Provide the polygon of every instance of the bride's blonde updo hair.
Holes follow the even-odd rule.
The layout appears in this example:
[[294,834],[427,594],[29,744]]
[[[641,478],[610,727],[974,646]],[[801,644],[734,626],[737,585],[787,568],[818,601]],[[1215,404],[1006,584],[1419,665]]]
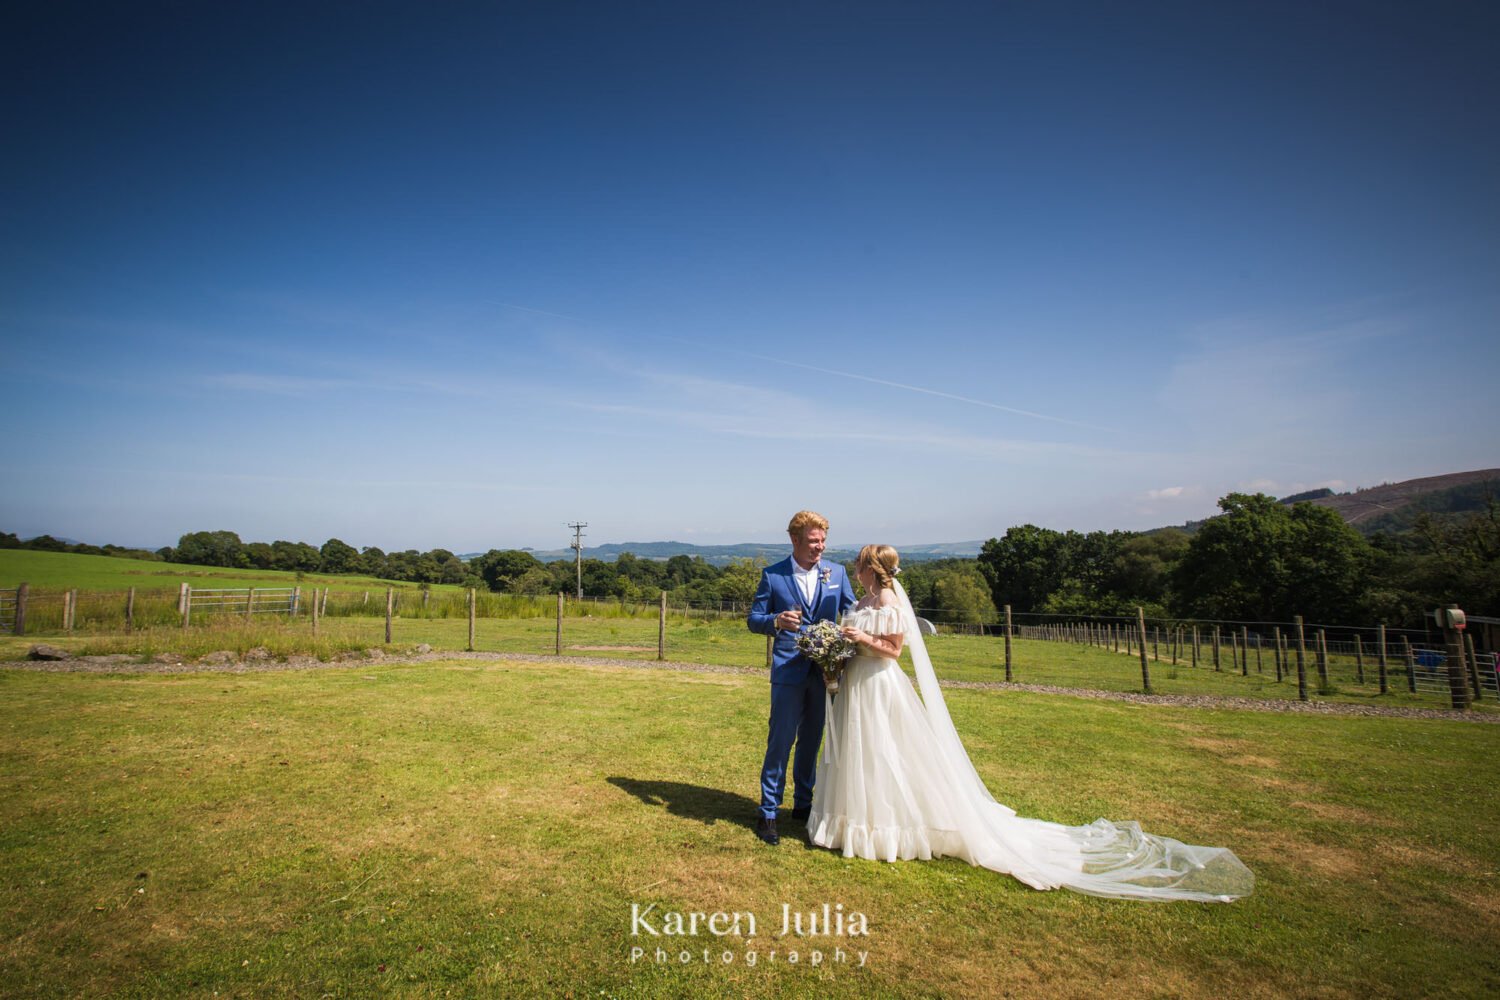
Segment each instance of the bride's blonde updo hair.
[[881,589],[892,589],[893,579],[899,572],[899,553],[889,545],[870,544],[863,547],[858,554],[856,561],[856,569],[868,566],[875,574]]

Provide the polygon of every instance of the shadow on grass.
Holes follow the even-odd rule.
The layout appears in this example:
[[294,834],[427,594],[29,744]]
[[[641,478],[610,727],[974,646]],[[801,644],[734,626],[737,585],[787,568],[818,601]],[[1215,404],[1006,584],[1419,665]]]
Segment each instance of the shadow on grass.
[[634,796],[648,806],[664,807],[670,814],[700,821],[709,825],[722,821],[754,830],[759,803],[746,796],[713,788],[669,781],[635,779],[615,776],[607,779],[610,783]]

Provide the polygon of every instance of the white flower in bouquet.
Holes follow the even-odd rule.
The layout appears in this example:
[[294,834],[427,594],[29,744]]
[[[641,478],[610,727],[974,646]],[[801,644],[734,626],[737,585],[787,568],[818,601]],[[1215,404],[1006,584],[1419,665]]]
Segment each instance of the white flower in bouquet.
[[827,689],[832,693],[837,693],[839,686],[839,679],[846,663],[857,652],[857,646],[853,641],[844,636],[840,627],[832,621],[821,620],[799,633],[796,639],[797,647],[822,672]]

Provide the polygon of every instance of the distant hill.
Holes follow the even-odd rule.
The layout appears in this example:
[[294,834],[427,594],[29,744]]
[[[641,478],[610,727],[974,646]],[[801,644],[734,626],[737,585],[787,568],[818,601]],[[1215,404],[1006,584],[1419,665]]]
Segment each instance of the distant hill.
[[[791,551],[786,543],[746,543],[706,546],[674,541],[611,543],[584,547],[584,558],[613,561],[624,551],[641,558],[663,561],[677,555],[700,557],[712,565],[723,566],[735,559],[758,558],[770,563],[785,557]],[[900,547],[902,559],[913,562],[952,558],[972,558],[979,555],[982,541],[972,541],[908,546]],[[526,550],[542,562],[569,561],[574,559],[573,549]],[[858,549],[828,549],[824,556],[839,562],[852,562]],[[467,553],[460,557],[467,560],[483,553]]]
[[1368,535],[1378,531],[1398,532],[1410,528],[1418,512],[1459,513],[1482,509],[1487,497],[1500,497],[1500,469],[1488,469],[1421,478],[1359,490],[1350,493],[1326,495],[1308,501],[1335,510],[1349,523]]
[[[1500,469],[1488,469],[1426,477],[1361,489],[1342,494],[1323,488],[1281,498],[1279,502],[1287,505],[1304,502],[1331,508],[1366,536],[1381,533],[1397,534],[1411,529],[1419,513],[1454,514],[1482,510],[1490,498],[1500,499]],[[1201,520],[1149,530],[1146,534],[1166,530],[1179,530],[1191,535],[1206,521]]]

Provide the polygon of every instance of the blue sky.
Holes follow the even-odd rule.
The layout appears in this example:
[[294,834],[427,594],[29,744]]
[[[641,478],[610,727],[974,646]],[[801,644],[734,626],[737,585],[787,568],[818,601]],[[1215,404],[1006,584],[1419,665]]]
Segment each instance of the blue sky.
[[1233,488],[1288,494],[1500,465],[1500,129],[1500,13],[1489,3],[494,4],[33,5],[4,32],[6,155],[0,159],[0,376],[9,425],[0,530],[156,546],[190,530],[400,548],[561,547],[572,519],[589,521],[589,540],[773,541],[798,507],[827,513],[836,545],[985,539],[1023,521],[1059,528],[1146,528],[1204,516]]

